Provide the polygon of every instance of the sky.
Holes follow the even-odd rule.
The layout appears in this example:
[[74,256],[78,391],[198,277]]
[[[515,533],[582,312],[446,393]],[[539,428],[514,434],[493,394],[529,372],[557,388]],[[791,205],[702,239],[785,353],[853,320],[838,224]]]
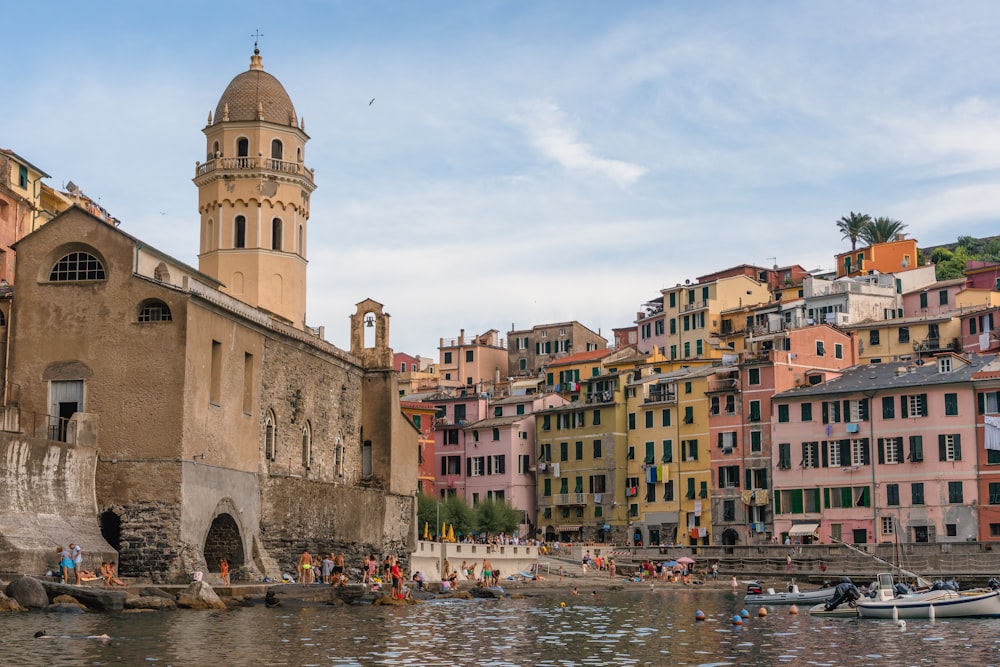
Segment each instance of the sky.
[[391,315],[390,344],[396,351],[436,358],[439,339],[575,320],[611,339],[613,327],[630,326],[642,304],[676,283],[741,263],[832,269],[834,254],[849,248],[835,222],[852,211],[901,219],[922,247],[1000,233],[1000,3],[951,1],[612,2],[583,0],[459,1],[302,0],[288,5],[270,2],[4,2],[0,51],[5,88],[0,143],[50,174],[49,184],[61,189],[70,179],[122,221],[122,230],[196,267],[199,231],[194,169],[207,150],[202,129],[230,80],[248,68],[257,30],[264,68],[282,82],[310,136],[304,160],[316,173],[308,230],[308,323],[341,348],[349,347],[349,316],[364,298],[376,299]]

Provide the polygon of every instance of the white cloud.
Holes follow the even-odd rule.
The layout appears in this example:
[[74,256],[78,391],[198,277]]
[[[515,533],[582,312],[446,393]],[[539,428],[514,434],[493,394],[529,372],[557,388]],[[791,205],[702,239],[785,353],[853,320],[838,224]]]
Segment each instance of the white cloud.
[[535,100],[526,104],[523,113],[515,115],[511,119],[524,127],[531,141],[542,154],[569,169],[590,171],[602,174],[617,184],[625,186],[632,184],[647,171],[644,167],[624,161],[605,158],[595,155],[590,145],[579,140],[574,129],[567,123],[563,113],[556,104],[548,100]]

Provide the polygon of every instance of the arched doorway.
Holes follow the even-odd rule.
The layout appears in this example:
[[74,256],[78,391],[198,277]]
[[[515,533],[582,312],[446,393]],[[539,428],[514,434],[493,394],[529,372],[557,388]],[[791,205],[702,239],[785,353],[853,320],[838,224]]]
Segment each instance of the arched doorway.
[[222,513],[215,517],[205,538],[204,557],[209,571],[218,572],[221,558],[226,558],[232,568],[237,568],[245,565],[245,554],[238,524],[230,514]]
[[121,518],[119,514],[112,510],[107,510],[100,515],[99,519],[102,536],[109,545],[115,550],[120,552],[121,548]]

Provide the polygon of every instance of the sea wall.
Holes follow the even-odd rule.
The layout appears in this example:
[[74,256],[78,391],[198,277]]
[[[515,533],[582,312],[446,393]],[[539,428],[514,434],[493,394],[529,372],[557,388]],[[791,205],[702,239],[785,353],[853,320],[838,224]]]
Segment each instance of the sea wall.
[[[495,546],[484,544],[452,543],[442,543],[420,540],[411,556],[410,572],[421,571],[427,581],[440,581],[443,571],[443,563],[446,558],[452,570],[460,569],[463,561],[469,565],[476,564],[477,577],[482,571],[483,562],[488,559],[493,567],[499,569],[502,579],[520,572],[529,573],[538,560],[538,547],[519,545],[507,545]],[[465,581],[465,575],[459,572],[459,579]]]

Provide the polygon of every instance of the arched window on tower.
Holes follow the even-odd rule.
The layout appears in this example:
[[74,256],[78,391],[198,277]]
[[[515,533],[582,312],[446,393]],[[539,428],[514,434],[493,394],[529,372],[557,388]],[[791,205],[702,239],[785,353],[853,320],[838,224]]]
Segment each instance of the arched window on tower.
[[245,157],[249,156],[249,141],[246,137],[242,137],[237,140],[237,157]]
[[218,141],[215,141],[213,144],[212,154],[209,158],[216,157],[221,157],[220,145]]
[[277,160],[283,160],[283,147],[282,142],[278,139],[273,139],[271,143],[271,158]]
[[265,418],[264,448],[265,460],[276,461],[276,432],[275,417],[273,411],[269,409]]
[[207,220],[206,229],[205,250],[210,251],[215,250],[215,243],[214,222],[211,218]]
[[307,420],[302,429],[302,464],[307,470],[311,468],[313,461],[312,449],[311,430],[310,424]]
[[246,248],[246,220],[244,216],[238,214],[234,221],[234,248]]
[[282,222],[280,218],[274,218],[272,221],[272,249],[280,251],[282,248]]
[[301,163],[302,161],[302,151],[301,147],[300,147],[296,149],[296,156],[297,162]]
[[304,229],[302,225],[299,225],[298,229],[297,242],[297,250],[299,255],[304,257]]

